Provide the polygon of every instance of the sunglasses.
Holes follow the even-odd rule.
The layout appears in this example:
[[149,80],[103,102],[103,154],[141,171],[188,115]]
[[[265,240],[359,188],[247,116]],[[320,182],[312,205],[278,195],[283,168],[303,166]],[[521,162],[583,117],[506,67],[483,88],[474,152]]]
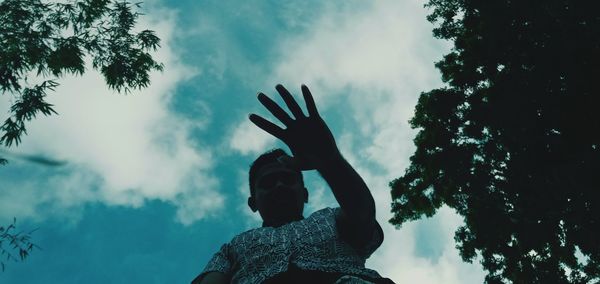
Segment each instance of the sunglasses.
[[266,189],[270,189],[276,186],[278,182],[286,186],[292,186],[300,182],[300,175],[297,173],[283,171],[279,172],[275,172],[261,177],[258,181],[257,186]]

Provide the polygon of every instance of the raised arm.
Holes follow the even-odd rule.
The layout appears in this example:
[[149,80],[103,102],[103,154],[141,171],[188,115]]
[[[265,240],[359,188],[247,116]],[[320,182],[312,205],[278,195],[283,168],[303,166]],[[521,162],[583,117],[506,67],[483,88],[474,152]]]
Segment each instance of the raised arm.
[[308,116],[305,115],[290,93],[281,85],[276,85],[277,90],[285,102],[292,115],[292,118],[272,100],[262,93],[257,94],[259,101],[279,120],[286,126],[285,130],[256,114],[250,114],[250,120],[260,128],[283,141],[290,149],[293,155],[293,159],[285,162],[295,166],[302,170],[309,170],[316,169],[329,185],[341,209],[341,214],[337,216],[338,226],[349,243],[361,246],[369,238],[377,227],[375,219],[375,204],[372,196],[367,186],[361,177],[343,157],[338,148],[331,132],[326,124],[319,114],[309,89],[303,85],[302,91],[308,112]]

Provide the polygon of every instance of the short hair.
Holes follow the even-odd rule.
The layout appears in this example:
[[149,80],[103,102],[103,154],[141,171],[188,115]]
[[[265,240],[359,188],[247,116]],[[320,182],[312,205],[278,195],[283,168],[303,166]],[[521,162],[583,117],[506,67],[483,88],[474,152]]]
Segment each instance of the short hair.
[[[254,194],[254,187],[256,180],[256,176],[261,167],[274,162],[278,162],[278,158],[282,156],[291,157],[284,150],[280,148],[275,148],[277,149],[272,149],[262,154],[256,159],[254,161],[250,166],[249,175],[249,183],[250,193],[252,197]],[[301,179],[302,184],[303,182],[303,178],[302,173],[300,170],[299,172]]]

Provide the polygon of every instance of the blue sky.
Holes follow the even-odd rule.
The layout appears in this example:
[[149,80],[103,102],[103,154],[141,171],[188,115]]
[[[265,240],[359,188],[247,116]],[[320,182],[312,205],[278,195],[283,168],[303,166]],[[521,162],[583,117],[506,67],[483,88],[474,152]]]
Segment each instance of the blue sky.
[[[63,167],[48,167],[16,160],[0,169],[0,224],[7,224],[16,216],[20,229],[39,228],[32,236],[39,247],[24,263],[8,263],[6,271],[0,274],[0,283],[188,283],[198,274],[215,251],[236,234],[260,225],[260,219],[246,207],[248,166],[259,153],[282,144],[249,123],[246,116],[252,112],[268,115],[256,99],[256,92],[262,91],[277,99],[274,86],[280,82],[297,95],[302,82],[310,87],[322,115],[329,124],[343,153],[369,185],[377,203],[377,217],[385,232],[385,242],[366,264],[398,283],[482,283],[484,275],[479,264],[462,263],[451,237],[463,220],[446,207],[432,218],[410,223],[397,230],[386,221],[391,217],[388,182],[402,174],[414,149],[412,139],[416,132],[407,125],[420,92],[443,85],[433,64],[449,50],[449,43],[433,39],[422,1],[167,1],[151,0],[143,3],[144,15],[139,20],[138,29],[154,28],[163,41],[156,58],[165,64],[165,72],[153,74],[151,87],[127,96],[108,90],[98,73],[90,69],[83,77],[62,77],[60,87],[49,98],[61,115],[39,118],[31,123],[21,146],[10,151],[31,154],[39,154],[68,162]],[[304,216],[324,207],[337,205],[329,190],[316,173],[306,173],[310,200]],[[0,110],[7,115],[10,97],[1,96]]]

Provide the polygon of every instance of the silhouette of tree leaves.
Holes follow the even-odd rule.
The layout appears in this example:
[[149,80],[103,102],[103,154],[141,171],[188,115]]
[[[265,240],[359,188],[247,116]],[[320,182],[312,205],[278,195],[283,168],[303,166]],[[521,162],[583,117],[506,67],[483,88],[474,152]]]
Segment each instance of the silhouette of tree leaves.
[[[40,114],[47,115],[56,114],[53,106],[45,101],[48,91],[53,91],[58,85],[58,79],[65,75],[82,75],[85,71],[85,58],[89,55],[93,68],[101,72],[109,88],[127,93],[134,89],[146,88],[150,82],[149,73],[154,70],[163,71],[163,65],[155,61],[149,52],[160,48],[160,40],[152,30],[146,30],[136,33],[132,31],[140,14],[135,11],[141,4],[127,1],[93,0],[74,0],[57,3],[35,0],[5,0],[0,3],[0,90],[3,95],[10,94],[14,97],[10,115],[0,127],[0,143],[7,147],[20,144],[22,135],[26,133],[26,123]],[[40,79],[42,83],[31,83]]]
[[433,10],[427,19],[436,25],[433,31],[436,37],[455,42],[452,51],[436,64],[448,86],[422,93],[410,124],[419,131],[414,141],[417,148],[404,175],[391,182],[394,216],[389,222],[398,226],[408,221],[432,215],[443,205],[447,205],[464,217],[465,225],[456,230],[455,239],[462,258],[470,262],[480,256],[483,267],[487,270],[486,283],[599,283],[600,279],[600,185],[597,175],[600,170],[600,124],[597,76],[600,64],[600,18],[597,13],[600,3],[593,1],[490,1],[430,0],[427,6]]
[[40,249],[38,246],[30,241],[31,235],[35,230],[28,232],[21,232],[23,231],[16,232],[16,219],[13,219],[13,223],[5,227],[0,225],[0,267],[1,271],[5,271],[6,262],[11,261],[17,262],[25,259],[33,249]]

